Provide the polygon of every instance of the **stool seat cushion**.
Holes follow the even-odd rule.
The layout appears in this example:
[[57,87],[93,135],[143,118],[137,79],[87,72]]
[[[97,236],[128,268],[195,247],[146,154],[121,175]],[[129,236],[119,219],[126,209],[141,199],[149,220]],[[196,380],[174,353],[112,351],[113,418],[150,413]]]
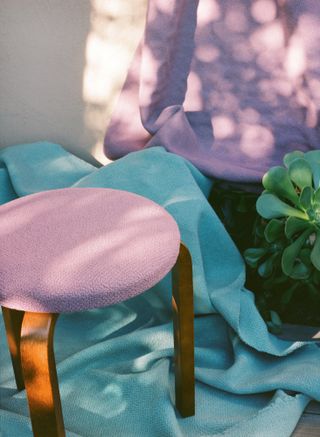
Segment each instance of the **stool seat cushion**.
[[152,201],[138,195],[119,190],[99,188],[70,188],[43,192],[17,199],[0,207],[0,304],[9,308],[37,312],[66,312],[82,310],[110,305],[127,299],[143,292],[159,282],[171,269],[175,263],[179,252],[180,236],[176,222],[163,208]]

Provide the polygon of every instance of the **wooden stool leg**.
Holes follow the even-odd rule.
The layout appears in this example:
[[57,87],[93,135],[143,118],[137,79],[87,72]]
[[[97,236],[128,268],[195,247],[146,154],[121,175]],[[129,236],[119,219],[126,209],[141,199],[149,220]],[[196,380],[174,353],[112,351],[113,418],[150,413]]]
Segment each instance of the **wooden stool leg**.
[[176,406],[182,417],[188,417],[195,414],[195,389],[194,366],[194,325],[193,296],[192,271],[192,263],[190,254],[187,248],[181,243],[179,256],[176,264],[173,270],[173,295],[172,299],[173,309],[174,333],[175,365],[175,384]]
[[2,311],[7,338],[10,353],[14,372],[16,384],[19,391],[24,389],[24,383],[22,369],[21,365],[20,346],[21,328],[24,312],[4,307],[2,307]]
[[65,435],[59,390],[53,348],[53,339],[55,322],[58,316],[57,314],[37,313],[26,312],[23,321],[21,333],[21,360],[30,413],[34,437],[64,437]]

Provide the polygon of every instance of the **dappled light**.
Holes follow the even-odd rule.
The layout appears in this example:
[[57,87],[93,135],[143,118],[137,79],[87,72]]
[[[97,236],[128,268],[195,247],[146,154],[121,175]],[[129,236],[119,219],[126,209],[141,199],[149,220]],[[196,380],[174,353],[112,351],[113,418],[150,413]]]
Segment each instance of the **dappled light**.
[[143,78],[140,78],[141,81],[143,81],[143,87],[148,92],[139,95],[140,99],[140,103],[143,108],[146,107],[152,103],[153,98],[156,98],[153,94],[153,90],[157,85],[158,77],[154,75],[155,66],[159,63],[158,58],[161,57],[161,52],[155,53],[146,45],[143,50],[142,68],[144,73]]
[[193,109],[201,111],[202,109],[203,104],[201,96],[202,86],[201,80],[200,79],[198,75],[194,72],[190,72],[188,79],[188,87],[190,91],[188,97],[192,100],[193,104]]
[[[296,18],[296,27],[292,27],[292,19],[289,24],[283,21],[282,5],[274,0],[257,0],[252,2],[243,0],[236,2],[213,2],[214,12],[204,8],[206,2],[200,2],[196,35],[196,43],[188,85],[185,108],[192,111],[202,109],[210,111],[215,140],[212,146],[217,158],[223,161],[231,159],[238,163],[245,159],[247,167],[264,168],[284,149],[289,148],[293,138],[295,147],[306,148],[301,126],[304,122],[310,126],[310,114],[313,98],[305,86],[304,78],[307,68],[313,61],[307,53],[306,38],[315,41],[307,32],[301,37],[300,23],[307,20],[308,12]],[[304,120],[301,105],[306,108],[306,117]],[[314,82],[315,88],[319,88],[319,83]],[[316,122],[313,116],[313,127]],[[282,149],[277,149],[280,143]]]
[[209,25],[214,21],[219,20],[221,16],[221,8],[218,0],[203,0],[199,2],[198,10],[198,14],[197,21],[199,26]]
[[200,62],[212,62],[216,60],[219,56],[220,55],[220,51],[216,48],[215,47],[208,44],[209,45],[204,45],[196,48],[196,55]]
[[285,66],[288,76],[292,79],[296,79],[302,76],[305,72],[307,66],[306,55],[304,48],[303,43],[298,37],[293,37],[290,42],[286,56],[285,61]]
[[[41,205],[37,205],[37,202],[33,203],[32,208],[26,208],[25,204],[25,199],[18,199],[12,202],[8,202],[5,206],[6,213],[9,214],[10,220],[1,220],[0,236],[1,238],[19,231],[19,229],[23,227],[28,230],[28,226],[32,224],[33,220],[37,219],[43,212],[47,213],[56,211],[56,206],[51,204],[50,200],[41,203]],[[28,201],[27,197],[26,201]]]
[[221,115],[213,118],[213,122],[215,129],[215,138],[218,139],[224,139],[224,138],[232,136],[234,132],[235,128],[235,126],[233,120],[226,116]]
[[[257,54],[262,54],[263,51],[267,51],[270,57],[272,52],[272,51],[279,50],[283,49],[284,39],[284,35],[282,26],[280,22],[276,21],[265,25],[253,32],[250,36],[249,42]],[[280,52],[277,57],[283,53],[284,52]],[[277,56],[277,53],[273,54]]]
[[[278,164],[284,154],[295,148],[303,151],[320,147],[320,138],[317,130],[319,99],[319,38],[317,28],[320,24],[317,4],[307,6],[303,3],[297,7],[289,2],[278,0],[200,0],[197,12],[197,23],[193,21],[196,15],[194,3],[183,9],[179,3],[152,2],[149,11],[147,29],[141,55],[137,52],[122,94],[115,111],[105,139],[105,150],[111,158],[118,158],[131,151],[141,149],[146,146],[162,145],[170,151],[182,155],[193,163],[206,175],[235,181],[258,182],[269,166]],[[192,28],[196,25],[195,35]]]
[[270,154],[273,150],[274,138],[271,132],[266,128],[262,126],[256,125],[243,125],[242,128],[242,136],[240,145],[240,149],[244,152],[245,155],[251,158],[256,159],[262,158]]
[[[98,418],[107,424],[110,419],[127,412],[128,406],[128,399],[123,390],[123,387],[118,382],[109,382],[111,374],[104,369],[100,371],[95,369],[90,369],[89,371],[80,373],[77,377],[82,378],[84,373],[86,380],[85,384],[87,389],[77,394],[78,409],[80,409],[80,414],[85,416],[92,427]],[[68,392],[66,399],[71,399],[74,395],[74,385],[67,386],[66,389]],[[88,389],[91,393],[95,393],[95,397],[88,403]],[[80,428],[78,432],[82,432]]]
[[274,1],[272,0],[258,0],[254,2],[253,2],[251,6],[251,14],[256,21],[260,23],[266,23],[272,21],[276,18],[277,11],[277,7]]
[[[160,359],[171,357],[173,354],[173,344],[172,332],[167,332],[166,334],[162,333],[161,339],[158,340],[159,344],[162,348],[158,354],[153,351],[145,355],[141,355],[134,360],[133,365],[133,371],[138,372],[144,372],[144,376],[143,383],[145,385],[153,383],[153,375],[154,371],[153,366],[161,365]],[[152,343],[156,343],[156,341],[153,337],[152,333],[150,333],[150,346]],[[172,347],[169,349],[165,349],[166,343],[172,344]]]
[[111,1],[91,0],[91,15],[90,19],[91,27],[86,43],[85,60],[85,66],[83,74],[83,98],[85,105],[84,124],[95,136],[96,142],[93,146],[92,153],[100,162],[107,163],[107,159],[103,153],[102,147],[104,132],[127,72],[128,67],[136,47],[142,34],[146,3],[146,0],[140,0],[133,2],[127,0]]
[[[28,305],[34,305],[40,310],[50,302],[54,306],[58,295],[63,292],[63,301],[75,306],[72,310],[81,310],[83,305],[89,308],[110,304],[132,297],[154,285],[162,279],[175,261],[178,253],[180,239],[178,229],[173,219],[155,204],[145,198],[117,190],[73,188],[68,190],[58,190],[25,197],[2,206],[3,215],[0,221],[0,233],[4,249],[0,255],[1,263],[6,266],[0,279],[0,292],[3,305],[19,305],[20,293],[22,289],[28,296]],[[16,272],[16,253],[25,261]],[[89,288],[94,277],[95,290]],[[15,273],[14,281],[10,280],[13,269]],[[95,293],[93,302],[90,294]]]
[[[108,409],[106,412],[106,404],[103,409],[103,416],[106,418],[112,417],[122,412],[126,409],[127,403],[124,396],[123,391],[120,386],[115,383],[109,383],[106,387],[102,389],[102,394],[106,396],[106,398],[110,404]],[[92,411],[95,413],[96,411],[96,407],[94,404]],[[88,409],[88,404],[87,407]]]
[[226,10],[225,13],[224,21],[227,29],[235,33],[240,33],[245,32],[248,28],[248,22],[245,9],[246,6],[239,3],[234,3],[231,7]]
[[[91,33],[87,40],[86,55],[87,63],[87,67],[84,74],[84,79],[83,96],[86,102],[99,105],[103,105],[112,94],[112,88],[113,86],[112,81],[108,80],[109,75],[115,75],[115,64],[109,61],[118,55],[120,58],[123,52],[117,53],[117,47],[112,47],[106,46],[104,39],[97,35]],[[90,123],[90,119],[85,120]]]
[[[130,257],[131,252],[135,254],[135,263],[136,267],[134,274],[140,266],[146,264],[146,255],[148,247],[152,247],[156,240],[159,245],[163,244],[168,237],[161,225],[162,217],[160,213],[157,217],[147,209],[142,208],[127,211],[124,217],[120,215],[117,217],[118,225],[112,220],[113,227],[112,232],[103,232],[98,228],[90,239],[78,241],[76,245],[71,242],[64,250],[57,254],[56,258],[49,264],[42,280],[45,287],[54,289],[56,284],[56,277],[62,274],[61,268],[63,265],[64,275],[64,282],[66,289],[75,288],[75,283],[79,283],[80,290],[82,281],[86,279],[85,271],[88,275],[96,271],[98,276],[101,266],[101,261],[105,258],[105,262],[106,268],[110,269],[115,286],[121,282],[121,278],[124,273],[127,273],[126,281],[129,281],[130,272],[126,270]],[[146,226],[149,221],[153,223],[152,229],[148,230]],[[141,228],[145,230],[143,238],[143,244],[141,244]],[[122,224],[127,223],[125,230]]]

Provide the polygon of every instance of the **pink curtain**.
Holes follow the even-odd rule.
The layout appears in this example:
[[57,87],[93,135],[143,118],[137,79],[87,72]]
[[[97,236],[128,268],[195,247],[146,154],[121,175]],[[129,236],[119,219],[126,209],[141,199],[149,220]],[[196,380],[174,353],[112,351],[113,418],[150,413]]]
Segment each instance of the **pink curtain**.
[[307,150],[320,147],[319,119],[320,87],[320,2],[315,0],[201,0],[149,0],[149,4],[144,39],[137,51],[105,137],[105,152],[109,158],[116,159],[130,152],[153,146],[161,146],[188,159],[206,175],[240,183],[259,182],[263,174],[269,167],[280,163],[284,154],[294,149]]

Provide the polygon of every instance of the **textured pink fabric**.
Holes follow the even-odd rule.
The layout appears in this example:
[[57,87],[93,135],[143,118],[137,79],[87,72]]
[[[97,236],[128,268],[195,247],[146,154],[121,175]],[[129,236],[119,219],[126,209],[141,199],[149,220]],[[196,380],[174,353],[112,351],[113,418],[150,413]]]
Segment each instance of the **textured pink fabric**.
[[178,257],[180,235],[176,222],[164,209],[150,200],[128,192],[110,189],[88,188],[72,188],[43,192],[15,200],[0,207],[0,304],[10,308],[39,312],[69,312],[110,305],[125,300],[142,292],[153,286],[169,272]]
[[105,151],[110,158],[116,159],[132,151],[151,146],[161,146],[188,159],[206,175],[236,182],[260,182],[262,175],[271,165],[280,165],[284,154],[296,149],[305,151],[320,148],[320,48],[320,0],[149,0],[149,6],[144,40],[137,52],[105,137]]

